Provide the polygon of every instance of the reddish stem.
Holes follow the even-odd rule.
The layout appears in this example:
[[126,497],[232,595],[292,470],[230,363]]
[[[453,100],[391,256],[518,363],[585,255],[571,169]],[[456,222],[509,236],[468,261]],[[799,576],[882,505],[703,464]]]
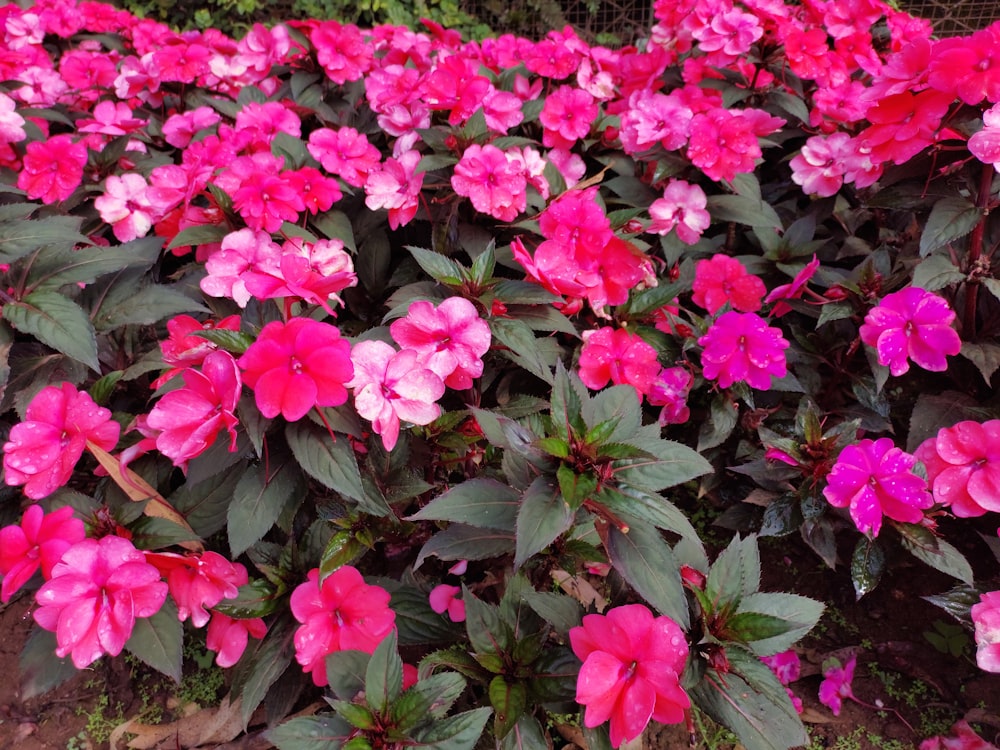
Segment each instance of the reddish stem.
[[[970,234],[967,273],[973,273],[982,253],[983,241],[988,215],[988,209],[993,177],[996,170],[989,164],[983,164],[977,200],[977,206],[982,212],[981,218]],[[966,283],[966,293],[963,320],[963,339],[968,340],[975,339],[976,314],[979,284],[977,279],[973,279]]]

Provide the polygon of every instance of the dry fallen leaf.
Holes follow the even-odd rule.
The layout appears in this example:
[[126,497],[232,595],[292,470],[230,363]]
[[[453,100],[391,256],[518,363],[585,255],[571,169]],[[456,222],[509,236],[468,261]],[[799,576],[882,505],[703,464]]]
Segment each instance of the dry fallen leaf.
[[597,612],[603,612],[607,605],[606,599],[584,578],[580,576],[574,576],[563,570],[557,569],[552,571],[552,576],[556,583],[569,595],[576,599],[586,608],[593,604]]
[[[240,708],[240,699],[230,704],[227,697],[218,707],[201,709],[168,724],[152,725],[144,724],[132,719],[116,727],[109,739],[110,750],[121,750],[126,747],[135,750],[185,750],[202,747],[212,748],[232,740],[244,731]],[[124,745],[120,744],[126,734],[136,735]]]

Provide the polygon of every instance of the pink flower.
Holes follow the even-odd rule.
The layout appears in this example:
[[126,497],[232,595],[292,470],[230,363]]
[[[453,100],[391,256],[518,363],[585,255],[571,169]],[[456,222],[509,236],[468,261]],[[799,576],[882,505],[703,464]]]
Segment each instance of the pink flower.
[[356,343],[351,353],[354,369],[354,378],[346,385],[355,390],[355,406],[359,415],[371,421],[375,433],[381,435],[385,450],[392,450],[398,439],[401,419],[419,425],[427,425],[440,415],[440,408],[435,402],[444,394],[445,384],[432,370],[418,364],[419,353],[411,348],[398,352],[385,342],[372,340]]
[[236,451],[236,428],[238,421],[235,411],[242,389],[239,367],[232,355],[224,351],[214,351],[205,357],[201,371],[190,369],[183,371],[184,387],[171,391],[162,397],[150,413],[146,422],[148,427],[160,432],[156,438],[157,449],[179,466],[183,466],[211,446],[222,428],[228,430],[230,437],[230,452]]
[[98,210],[103,221],[111,225],[115,236],[122,243],[146,236],[158,214],[146,194],[148,186],[144,178],[139,174],[130,172],[122,175],[109,175],[105,182],[105,192],[94,200],[94,205]]
[[923,442],[914,453],[915,457],[924,464],[935,501],[949,507],[957,517],[970,517],[983,515],[988,511],[1000,512],[1000,420],[990,420],[983,423],[964,421],[940,430],[936,436]]
[[220,249],[213,253],[207,260],[205,266],[208,275],[203,277],[200,282],[201,291],[213,297],[226,297],[232,299],[241,307],[245,307],[252,295],[247,286],[246,272],[264,269],[279,269],[281,249],[266,232],[246,228],[229,234],[223,238]]
[[167,143],[177,148],[186,148],[197,133],[202,130],[212,127],[221,120],[221,116],[208,106],[202,106],[185,112],[172,115],[162,124],[162,134]]
[[206,634],[206,649],[217,652],[216,663],[220,668],[227,668],[236,664],[242,656],[248,644],[249,636],[259,639],[263,638],[267,632],[267,628],[262,618],[235,619],[216,611],[212,611]]
[[481,357],[489,350],[492,338],[488,324],[481,319],[475,306],[464,297],[449,297],[436,308],[430,301],[418,300],[410,304],[405,318],[394,321],[390,327],[391,336],[401,348],[415,350],[419,356],[418,363],[434,372],[448,387],[461,390],[471,388],[474,380],[482,374],[484,365]]
[[23,167],[18,177],[17,186],[26,192],[30,199],[41,199],[43,203],[49,204],[64,200],[70,196],[81,183],[85,166],[88,160],[87,146],[81,142],[74,142],[70,134],[56,135],[46,141],[37,141],[28,143],[23,161]]
[[659,417],[659,423],[664,426],[668,424],[682,424],[690,418],[690,411],[687,405],[687,398],[694,381],[694,377],[690,371],[682,367],[663,368],[656,378],[647,394],[648,401],[651,405],[663,407]]
[[970,137],[967,144],[970,152],[983,163],[990,164],[997,168],[1000,163],[1000,105],[995,105],[983,113],[984,127]]
[[0,143],[7,144],[22,141],[27,137],[23,127],[26,121],[16,111],[16,102],[6,94],[0,93]]
[[783,300],[797,299],[803,294],[807,283],[812,277],[820,266],[820,260],[814,255],[812,260],[800,271],[796,274],[791,283],[774,287],[763,301],[768,304],[776,302],[771,313],[774,318],[780,317],[793,309]]
[[3,446],[4,456],[5,481],[9,485],[25,485],[24,492],[30,499],[44,498],[69,481],[74,467],[82,455],[88,441],[105,450],[112,450],[117,443],[120,431],[119,424],[111,420],[111,411],[97,406],[87,392],[79,392],[70,383],[64,383],[61,387],[49,386],[40,391],[26,408],[25,420],[11,429],[8,442]]
[[167,580],[169,591],[178,608],[178,619],[183,622],[190,618],[194,627],[199,628],[208,623],[210,615],[207,610],[215,606],[225,599],[237,598],[239,587],[249,582],[246,570],[242,565],[231,562],[218,553],[206,551],[198,555],[182,555],[170,553],[147,553],[146,560],[156,567]]
[[320,584],[318,568],[308,572],[308,581],[296,587],[291,596],[291,611],[301,625],[296,631],[294,638],[297,660],[305,673],[310,673],[316,686],[328,685],[325,660],[326,655],[342,650],[360,650],[371,654],[394,627],[395,613],[389,608],[390,594],[380,587],[366,584],[358,570],[350,566],[343,566],[328,576]]
[[152,617],[164,603],[168,590],[167,584],[160,580],[160,574],[128,540],[115,536],[107,536],[100,539],[84,539],[68,549],[52,570],[51,578],[37,592],[36,599],[40,607],[33,612],[35,621],[43,628],[56,633],[57,646],[56,653],[60,658],[70,655],[75,666],[81,670],[105,654],[118,655],[131,635],[136,619]]
[[836,194],[843,184],[847,165],[847,159],[855,154],[856,144],[848,133],[837,132],[827,136],[814,136],[809,138],[798,154],[790,160],[793,182],[801,186],[806,194],[828,197]]
[[451,181],[452,187],[458,195],[469,197],[475,209],[502,221],[511,222],[526,208],[526,193],[527,183],[522,162],[515,158],[511,159],[494,145],[472,144],[466,148],[460,161],[455,166]]
[[86,534],[83,522],[74,517],[72,508],[67,506],[46,515],[40,505],[34,504],[25,510],[20,525],[12,525],[0,529],[0,575],[4,576],[0,590],[0,602],[7,602],[40,568],[45,579],[50,578],[53,568],[68,548],[85,538]]
[[977,645],[977,665],[985,671],[996,673],[1000,671],[1000,592],[988,592],[981,595],[980,602],[972,606],[971,614],[975,629],[975,641]]
[[852,656],[842,667],[838,661],[834,659],[831,664],[825,666],[823,670],[824,679],[819,687],[819,701],[829,707],[835,716],[839,716],[844,698],[853,699],[852,684],[856,662],[856,656]]
[[770,388],[772,376],[780,378],[785,376],[787,369],[784,351],[790,344],[782,335],[780,329],[767,326],[766,321],[754,313],[742,313],[730,311],[720,316],[697,342],[703,347],[702,360],[704,377],[710,380],[718,380],[719,387],[727,388],[738,382],[746,382],[753,388],[764,390]]
[[336,314],[329,303],[341,303],[338,292],[358,284],[351,257],[344,249],[343,242],[337,238],[317,240],[313,243],[293,236],[284,243],[278,256],[266,257],[259,263],[241,272],[239,278],[245,285],[248,292],[258,299],[266,299],[292,297],[322,306],[331,316]]
[[929,371],[943,371],[947,369],[946,355],[957,355],[961,349],[961,340],[951,325],[955,318],[955,314],[944,299],[933,293],[917,287],[909,287],[900,291],[886,295],[878,306],[869,311],[860,329],[861,341],[876,348],[879,364],[889,367],[892,375],[899,376],[909,371],[909,360]]
[[926,480],[912,472],[916,458],[894,445],[889,437],[876,440],[865,439],[843,449],[827,478],[828,485],[822,492],[830,504],[839,508],[849,507],[851,516],[860,532],[876,537],[880,531],[883,515],[902,523],[919,523],[923,518],[923,510],[932,506],[933,500],[927,488]]
[[799,679],[801,672],[801,662],[797,653],[791,649],[783,652],[769,656],[761,658],[762,662],[775,674],[781,684],[786,686]]
[[699,260],[696,266],[692,301],[713,314],[728,302],[735,310],[743,312],[755,312],[760,309],[766,288],[761,279],[748,273],[742,263],[734,258],[718,253],[707,260]]
[[653,220],[647,231],[664,235],[675,229],[677,237],[686,244],[694,245],[711,223],[710,215],[706,209],[707,198],[701,187],[681,180],[671,180],[665,189],[663,197],[655,200],[649,207],[649,213]]
[[615,384],[630,384],[641,394],[647,393],[653,388],[653,383],[660,371],[656,350],[638,335],[621,328],[604,327],[583,333],[584,342],[579,359],[579,375],[585,385],[594,390],[602,389],[610,381]]
[[419,206],[418,199],[424,179],[424,173],[415,171],[422,156],[418,151],[408,150],[397,159],[389,157],[381,167],[369,171],[365,184],[366,206],[374,211],[381,208],[387,209],[390,227],[394,230],[412,220]]
[[610,609],[606,615],[592,614],[584,617],[582,626],[572,628],[569,634],[573,651],[583,662],[577,681],[576,701],[585,707],[584,724],[590,729],[610,720],[611,746],[616,747],[639,736],[651,719],[663,723],[681,723],[690,700],[680,685],[680,675],[684,670],[688,649],[682,629],[672,620],[664,616],[655,617],[644,605],[634,604]]
[[310,134],[307,147],[310,154],[319,161],[324,169],[333,174],[339,176],[351,186],[360,187],[364,185],[368,172],[377,167],[381,159],[378,149],[369,143],[367,137],[352,128],[345,127],[335,131],[328,128],[320,128]]
[[350,345],[335,326],[306,318],[293,318],[287,323],[273,321],[265,326],[256,340],[237,362],[244,373],[244,382],[253,389],[257,406],[265,417],[272,418],[280,414],[290,422],[301,418],[314,406],[338,406],[347,400],[346,384],[355,373],[351,362]]
[[599,106],[588,92],[571,86],[563,85],[547,96],[538,118],[543,127],[543,144],[548,147],[570,149],[579,140],[584,138],[589,134],[591,127],[599,112]]
[[952,736],[947,737],[936,736],[923,741],[919,746],[919,750],[997,750],[996,746],[984,740],[976,734],[970,725],[963,719],[955,723],[951,728]]
[[357,26],[350,24],[343,25],[336,21],[329,20],[316,23],[310,35],[310,40],[315,48],[317,60],[332,81],[338,84],[359,80],[370,69],[374,52],[373,44],[365,40]]
[[201,322],[188,315],[178,315],[167,322],[168,339],[160,342],[161,353],[164,361],[172,367],[153,382],[152,387],[159,388],[177,374],[190,367],[200,365],[208,354],[217,349],[215,344],[194,334],[198,332],[210,330],[221,330],[238,331],[240,326],[240,316],[236,315],[229,316],[217,322],[210,320]]
[[286,181],[302,198],[306,208],[313,216],[328,211],[338,201],[343,197],[339,185],[335,179],[324,175],[314,167],[305,166],[293,171],[286,171],[282,174]]
[[457,623],[464,622],[466,618],[465,603],[460,597],[462,591],[460,587],[446,584],[441,584],[433,588],[429,595],[429,603],[432,610],[439,614],[447,613],[450,620]]

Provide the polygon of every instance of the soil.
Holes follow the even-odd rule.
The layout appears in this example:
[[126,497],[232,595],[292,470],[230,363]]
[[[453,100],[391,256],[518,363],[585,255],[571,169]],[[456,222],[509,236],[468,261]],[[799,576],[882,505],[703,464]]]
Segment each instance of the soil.
[[[923,634],[955,623],[945,612],[921,598],[949,590],[955,581],[905,557],[894,559],[891,570],[874,591],[857,602],[846,569],[829,570],[795,538],[761,540],[765,589],[793,591],[824,600],[828,607],[818,627],[801,644],[802,676],[791,687],[804,703],[803,717],[811,736],[810,750],[909,750],[928,737],[945,732],[957,720],[967,718],[985,739],[1000,746],[1000,675],[987,674],[976,668],[971,632],[959,657],[938,651]],[[103,750],[107,742],[93,742],[86,732],[87,719],[105,694],[126,718],[134,716],[143,708],[124,658],[106,659],[49,693],[22,702],[18,685],[18,657],[31,627],[31,596],[21,596],[0,609],[0,702],[0,750]],[[862,704],[846,701],[839,717],[817,701],[823,660],[836,656],[844,661],[855,653],[859,659],[852,690]],[[649,730],[645,750],[682,750],[689,747],[687,732],[680,726]],[[984,581],[996,576],[997,563],[986,546],[973,534],[963,549]],[[725,731],[703,721],[697,748],[716,750],[741,750]],[[258,735],[252,744],[256,748],[264,747]],[[166,705],[168,691],[157,697]]]

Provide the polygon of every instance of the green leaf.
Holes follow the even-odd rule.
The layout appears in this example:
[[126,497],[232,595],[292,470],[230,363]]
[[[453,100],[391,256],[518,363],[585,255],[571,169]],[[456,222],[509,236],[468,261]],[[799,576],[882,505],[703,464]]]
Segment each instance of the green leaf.
[[586,389],[575,373],[571,374],[567,372],[561,361],[557,360],[555,374],[553,379],[550,414],[553,429],[557,436],[565,440],[569,440],[571,434],[579,435],[585,433],[586,427],[581,414],[583,401],[588,399]]
[[36,291],[55,291],[64,285],[73,283],[90,284],[102,275],[126,268],[149,268],[157,259],[163,244],[162,238],[154,236],[140,239],[122,245],[109,247],[85,247],[77,249],[56,246],[44,248],[33,258],[26,282],[26,288]]
[[146,664],[169,677],[179,684],[182,677],[183,647],[183,628],[178,616],[177,608],[172,599],[167,598],[160,610],[150,618],[137,618],[130,637],[124,646],[128,651]]
[[218,347],[234,355],[241,355],[255,342],[254,337],[241,331],[234,331],[222,328],[214,328],[193,332],[189,335],[204,339],[213,343]]
[[429,276],[441,283],[455,285],[460,284],[466,275],[466,269],[451,259],[437,252],[413,246],[406,247],[420,266]]
[[769,635],[760,635],[748,632],[746,640],[751,649],[759,656],[769,656],[788,649],[807,634],[817,624],[825,607],[821,602],[799,595],[787,593],[771,593],[757,592],[749,594],[743,598],[738,609],[738,613],[752,613],[772,617],[778,622],[772,622],[776,631]]
[[482,733],[486,723],[491,713],[491,709],[483,707],[464,712],[438,721],[413,737],[419,742],[421,747],[430,750],[473,750]]
[[522,714],[518,721],[504,737],[499,746],[499,750],[532,750],[548,747],[544,731],[536,718],[529,714]]
[[237,597],[223,600],[213,608],[234,619],[251,619],[268,616],[276,610],[281,599],[273,584],[266,579],[262,578],[251,581],[239,587]]
[[598,485],[598,480],[591,472],[579,473],[567,464],[561,463],[557,471],[557,477],[559,489],[563,499],[568,506],[569,510],[574,511],[593,495]]
[[264,732],[263,737],[280,750],[340,750],[343,744],[354,732],[354,728],[335,715],[324,715],[294,718]]
[[353,253],[357,253],[353,229],[350,220],[346,214],[341,211],[331,210],[319,215],[312,220],[312,224],[328,239],[338,239],[342,241],[346,249]]
[[574,512],[554,483],[548,477],[540,476],[531,484],[522,497],[516,523],[515,570],[524,564],[530,557],[539,552],[568,530],[573,522]]
[[390,509],[386,506],[380,506],[368,499],[363,487],[356,457],[347,437],[342,435],[334,441],[325,430],[304,419],[287,425],[285,432],[289,446],[302,469],[310,476],[325,486],[358,503],[359,509],[370,514],[380,516],[389,515]]
[[442,719],[466,687],[466,679],[458,672],[445,672],[425,677],[402,694],[391,708],[390,720],[401,732],[410,732],[413,728],[430,720],[433,721]]
[[941,608],[951,616],[972,630],[973,624],[971,620],[971,607],[981,602],[981,592],[973,586],[962,585],[954,587],[945,593],[921,597],[927,601]]
[[919,247],[920,257],[926,257],[938,249],[946,246],[953,241],[966,235],[977,225],[982,216],[982,210],[969,200],[959,196],[949,196],[935,202],[925,224],[920,238]]
[[[616,480],[641,490],[646,490],[654,493],[686,482],[699,476],[712,472],[713,468],[707,460],[689,447],[677,442],[659,439],[652,441],[638,440],[628,441],[652,454],[653,458],[644,458],[621,460],[614,463]],[[658,433],[659,425],[653,425]]]
[[581,624],[583,613],[580,603],[571,597],[551,592],[532,591],[523,591],[522,596],[529,606],[558,633],[565,636],[571,628]]
[[327,655],[325,662],[330,690],[338,699],[345,701],[351,701],[364,689],[366,673],[371,656],[364,652],[356,650],[343,650]]
[[[59,658],[55,653],[57,647],[56,634],[36,626],[32,628],[19,658],[20,698],[25,701],[46,693],[64,683],[79,673],[69,657]],[[13,679],[16,675],[10,675],[8,679]]]
[[609,528],[607,543],[607,553],[613,566],[641,597],[661,613],[673,619],[685,629],[689,626],[689,614],[678,565],[671,550],[656,529],[642,524],[633,525],[626,534],[614,527]]
[[965,280],[966,276],[945,254],[934,254],[920,262],[913,271],[912,285],[931,291],[935,291],[953,284],[959,283]]
[[494,710],[494,736],[500,741],[510,732],[520,719],[527,707],[527,692],[523,684],[516,682],[507,682],[502,675],[497,675],[491,681],[488,687],[488,693],[491,704]]
[[624,514],[652,524],[657,528],[677,534],[696,543],[698,547],[702,547],[700,538],[685,513],[664,497],[628,488],[618,489],[607,487],[594,499],[617,515]]
[[227,226],[220,224],[204,224],[189,227],[179,232],[167,246],[167,249],[174,249],[180,247],[187,247],[221,242],[230,231]]
[[[234,560],[270,530],[289,502],[301,494],[302,486],[301,475],[294,461],[288,460],[276,467],[263,463],[251,467],[241,478],[235,487],[232,500],[227,512],[227,529],[231,553]],[[274,472],[267,477],[269,467]]]
[[458,522],[478,527],[514,531],[520,502],[520,494],[507,485],[488,478],[474,478],[452,487],[409,518],[414,521],[435,520]]
[[449,561],[465,559],[470,560],[481,560],[505,555],[514,551],[515,543],[513,531],[480,528],[453,522],[448,528],[436,534],[423,545],[413,567],[417,569],[428,556],[435,556],[444,561]]
[[40,220],[22,219],[11,220],[0,223],[0,263],[11,263],[33,251],[43,247],[60,248],[71,248],[77,245],[91,245],[91,239],[78,232],[83,218],[72,216],[50,216]]
[[388,236],[384,230],[378,229],[365,234],[355,261],[355,269],[359,279],[372,298],[379,298],[385,288],[388,281],[392,250]]
[[893,525],[900,534],[902,547],[919,559],[934,568],[961,581],[970,587],[974,582],[974,574],[970,563],[960,551],[944,539],[937,537],[926,527],[914,524],[894,523]]
[[717,447],[727,440],[735,428],[738,420],[738,408],[734,400],[726,392],[720,392],[713,397],[710,406],[709,418],[703,422],[699,430],[697,449],[700,452]]
[[137,290],[133,289],[110,304],[102,305],[94,320],[95,327],[102,332],[114,330],[126,325],[151,325],[165,319],[179,314],[196,312],[205,313],[210,312],[204,305],[172,287],[164,285],[150,285]]
[[989,417],[983,412],[980,402],[968,393],[956,391],[945,391],[941,393],[919,393],[911,413],[907,435],[906,451],[912,453],[926,440],[936,436],[940,429],[951,426],[963,420],[984,420]]
[[473,651],[480,654],[501,654],[511,646],[511,637],[510,628],[501,620],[499,607],[482,601],[474,596],[467,588],[463,586],[463,600],[466,605],[466,630]]
[[1000,367],[1000,346],[987,341],[979,342],[963,341],[960,354],[975,365],[980,372],[986,384],[990,384],[993,376]]
[[198,535],[207,539],[226,526],[228,507],[232,499],[234,490],[244,470],[243,465],[236,465],[221,473],[212,476],[198,483],[185,483],[167,498],[169,503],[179,512]]
[[642,424],[640,402],[633,387],[628,385],[617,385],[603,390],[582,406],[582,417],[591,432],[605,424],[609,429],[603,429],[596,440],[588,434],[587,441],[596,444],[623,442],[635,438]]
[[755,536],[751,535],[744,539],[735,537],[719,555],[709,571],[705,586],[706,597],[719,609],[738,605],[743,598],[758,591],[760,584],[761,567],[758,547]]
[[491,318],[489,322],[492,333],[498,342],[508,349],[500,351],[515,363],[547,383],[553,384],[553,375],[551,369],[555,364],[555,358],[551,362],[544,356],[544,351],[530,327],[520,320],[505,318]]
[[2,308],[2,316],[18,331],[35,336],[40,342],[73,359],[86,365],[95,371],[100,371],[95,332],[85,312],[78,305],[59,293],[47,291],[38,291],[27,295],[20,300],[6,303]]
[[856,545],[851,559],[851,576],[858,601],[877,586],[885,569],[885,556],[884,552],[875,539],[861,538]]
[[174,521],[166,518],[144,516],[129,526],[133,543],[137,548],[145,550],[153,550],[189,542],[198,542],[202,540],[198,535],[180,525]]
[[348,564],[358,557],[364,551],[365,547],[357,538],[356,534],[352,531],[344,530],[333,534],[324,551],[320,560],[319,567],[320,580],[321,582],[329,575],[344,565]]
[[402,691],[403,673],[403,663],[398,654],[396,630],[392,630],[382,641],[373,653],[367,667],[365,677],[365,695],[367,704],[377,713],[383,713]]
[[458,162],[458,158],[454,156],[446,154],[432,154],[423,155],[414,171],[418,173],[430,172],[452,166]]
[[753,227],[772,227],[780,230],[782,226],[781,219],[769,203],[759,198],[741,195],[714,195],[708,197],[707,208],[714,221],[723,222],[733,222]]

